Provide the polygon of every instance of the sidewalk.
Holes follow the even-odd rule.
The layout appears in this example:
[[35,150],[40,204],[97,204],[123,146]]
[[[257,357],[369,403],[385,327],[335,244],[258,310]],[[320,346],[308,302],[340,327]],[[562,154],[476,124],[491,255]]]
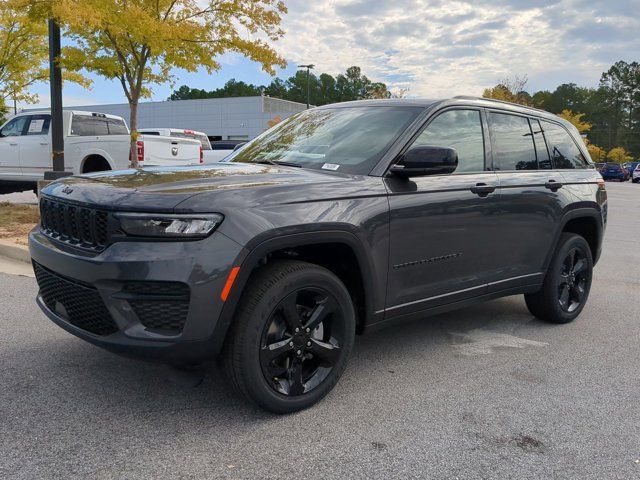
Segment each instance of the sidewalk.
[[0,240],[0,273],[4,273],[14,275],[18,275],[34,277],[34,273],[31,265],[31,261],[28,249],[26,246],[19,245],[5,240]]

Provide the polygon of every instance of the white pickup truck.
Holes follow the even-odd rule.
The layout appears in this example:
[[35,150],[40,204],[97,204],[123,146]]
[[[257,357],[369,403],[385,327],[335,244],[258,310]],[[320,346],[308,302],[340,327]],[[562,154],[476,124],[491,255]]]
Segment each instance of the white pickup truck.
[[[75,174],[109,170],[125,169],[129,167],[130,133],[125,121],[120,117],[105,114],[79,111],[63,111],[63,130],[65,149],[65,169]],[[27,112],[16,115],[0,127],[0,181],[18,181],[25,182],[41,180],[44,176],[44,172],[52,168],[51,135],[49,127],[51,119],[50,112]],[[166,137],[154,135],[141,135],[137,141],[137,151],[139,164],[143,167],[158,166],[195,165],[203,163],[201,142],[195,139]]]
[[212,145],[207,135],[203,132],[186,129],[168,128],[141,128],[137,131],[145,136],[152,135],[179,138],[195,139],[200,141],[203,149],[203,159],[205,164],[215,163],[220,161],[233,152],[233,148],[235,147],[235,143],[231,142],[217,142],[221,145],[216,144]]

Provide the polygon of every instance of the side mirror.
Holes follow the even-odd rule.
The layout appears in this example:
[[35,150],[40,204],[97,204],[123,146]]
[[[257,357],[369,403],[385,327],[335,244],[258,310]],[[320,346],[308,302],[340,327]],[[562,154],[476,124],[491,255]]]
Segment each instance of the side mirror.
[[237,144],[234,146],[233,151],[235,151],[239,149],[247,143],[248,142],[244,142]]
[[423,146],[414,147],[407,151],[397,163],[391,167],[390,171],[397,176],[409,177],[442,174],[449,174],[456,170],[458,163],[458,156],[456,150],[451,148]]

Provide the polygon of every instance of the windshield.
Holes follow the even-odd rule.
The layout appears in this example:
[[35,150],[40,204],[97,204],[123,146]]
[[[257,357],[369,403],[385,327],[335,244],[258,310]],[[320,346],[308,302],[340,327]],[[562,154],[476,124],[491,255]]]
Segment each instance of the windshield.
[[359,106],[316,109],[302,112],[288,119],[255,139],[229,157],[227,161],[250,163],[272,163],[359,174],[368,174],[393,142],[419,114],[422,108],[418,107],[390,106]]

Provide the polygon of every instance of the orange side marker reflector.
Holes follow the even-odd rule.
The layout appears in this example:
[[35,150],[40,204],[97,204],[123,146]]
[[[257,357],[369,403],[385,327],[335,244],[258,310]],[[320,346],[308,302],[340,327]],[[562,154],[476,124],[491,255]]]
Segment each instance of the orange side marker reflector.
[[229,294],[235,280],[239,272],[240,268],[241,267],[237,266],[232,268],[230,272],[224,287],[221,293],[221,298],[223,302],[227,300]]

